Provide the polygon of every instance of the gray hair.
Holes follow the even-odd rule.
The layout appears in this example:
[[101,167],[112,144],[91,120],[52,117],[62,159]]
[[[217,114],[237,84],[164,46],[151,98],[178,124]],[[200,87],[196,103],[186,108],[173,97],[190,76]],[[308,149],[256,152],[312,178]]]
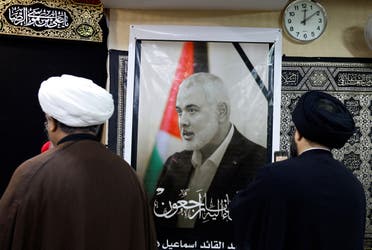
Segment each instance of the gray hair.
[[188,89],[197,86],[202,88],[205,94],[208,103],[212,104],[225,103],[230,109],[230,102],[227,90],[225,85],[221,78],[215,75],[210,73],[201,72],[197,73],[191,75],[183,81],[180,86],[179,90],[184,89]]

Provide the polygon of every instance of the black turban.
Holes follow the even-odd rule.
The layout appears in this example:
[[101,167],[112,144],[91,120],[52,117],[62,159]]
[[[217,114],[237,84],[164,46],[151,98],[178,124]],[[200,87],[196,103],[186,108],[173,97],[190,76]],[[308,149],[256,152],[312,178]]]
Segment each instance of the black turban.
[[305,138],[331,148],[341,148],[352,135],[355,131],[355,124],[351,114],[350,113],[340,100],[326,93],[318,91],[309,91],[300,97],[292,114],[292,119],[297,129]]

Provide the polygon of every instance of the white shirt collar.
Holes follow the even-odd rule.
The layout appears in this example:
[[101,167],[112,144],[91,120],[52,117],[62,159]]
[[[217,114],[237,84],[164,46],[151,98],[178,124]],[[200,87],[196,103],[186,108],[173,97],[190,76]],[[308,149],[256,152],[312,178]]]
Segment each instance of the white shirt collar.
[[[219,166],[220,163],[232,138],[234,131],[234,127],[232,124],[231,127],[227,135],[223,141],[219,146],[208,159],[204,160],[207,161],[211,161],[216,165],[214,166]],[[196,149],[193,153],[191,161],[194,167],[201,166],[202,162],[202,155],[200,151]]]
[[302,151],[300,155],[304,153],[305,152],[312,150],[318,150],[316,149],[321,150],[325,150],[330,152],[331,150],[329,148],[323,147],[312,147],[308,148],[303,151]]

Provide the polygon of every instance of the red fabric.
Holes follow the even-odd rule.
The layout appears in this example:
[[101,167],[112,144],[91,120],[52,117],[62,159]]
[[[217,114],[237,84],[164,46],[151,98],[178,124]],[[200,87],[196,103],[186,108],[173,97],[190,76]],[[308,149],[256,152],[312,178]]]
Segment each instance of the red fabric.
[[41,149],[41,153],[42,153],[48,150],[50,147],[51,142],[49,141],[48,141],[42,145]]

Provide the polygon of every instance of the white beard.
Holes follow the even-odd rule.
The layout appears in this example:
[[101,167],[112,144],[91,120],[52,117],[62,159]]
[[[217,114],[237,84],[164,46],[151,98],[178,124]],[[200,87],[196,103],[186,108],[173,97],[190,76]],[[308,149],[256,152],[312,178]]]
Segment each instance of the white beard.
[[194,134],[191,140],[187,140],[183,138],[183,143],[185,147],[186,150],[200,150],[205,146],[212,141],[214,137],[218,134],[219,128],[219,124],[216,118],[207,123],[203,129],[197,132],[194,132]]

